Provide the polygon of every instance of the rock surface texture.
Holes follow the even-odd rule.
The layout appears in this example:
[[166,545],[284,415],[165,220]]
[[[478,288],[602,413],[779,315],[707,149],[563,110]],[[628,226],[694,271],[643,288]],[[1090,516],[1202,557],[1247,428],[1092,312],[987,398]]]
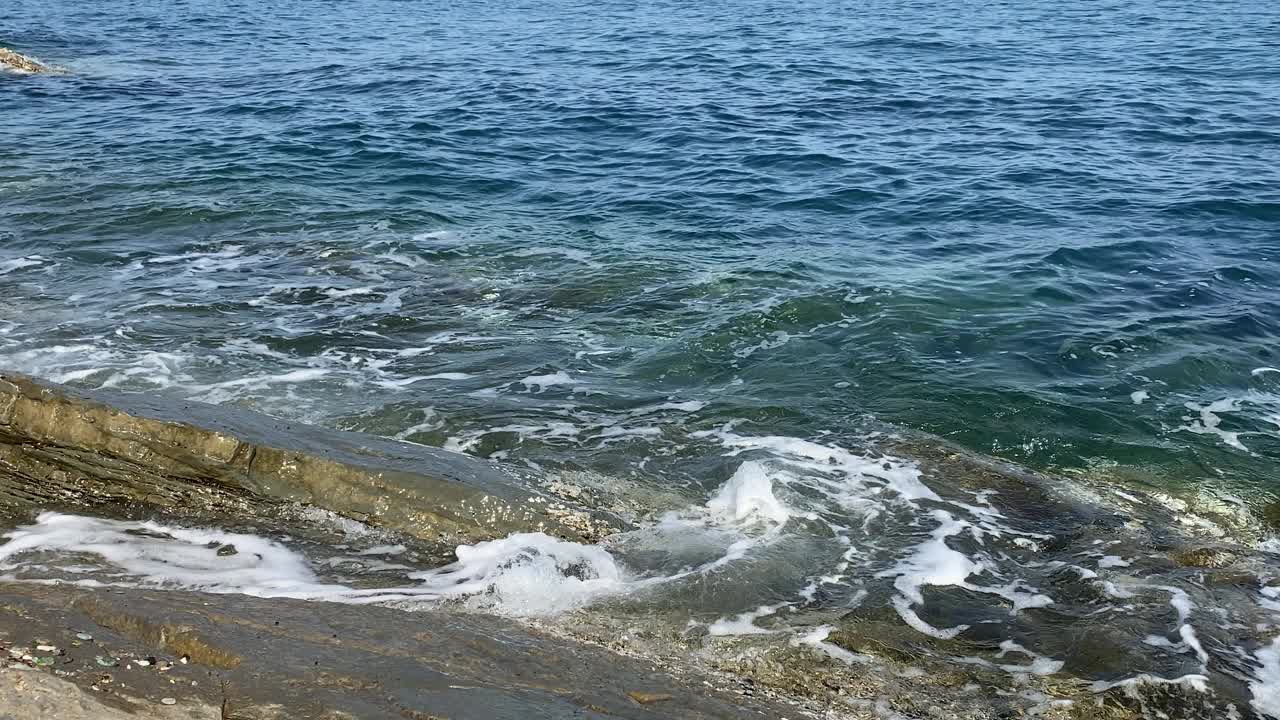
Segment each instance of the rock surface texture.
[[49,72],[53,69],[37,61],[7,48],[0,47],[0,68],[8,68],[14,70],[31,73]]
[[798,709],[759,697],[745,699],[704,686],[702,677],[676,677],[639,660],[549,637],[500,618],[435,611],[411,613],[385,608],[182,592],[110,591],[0,583],[0,654],[37,667],[0,669],[0,717],[112,720],[119,718],[229,718],[233,720],[387,718],[466,720],[592,718],[799,718],[807,715]]
[[501,466],[442,450],[295,424],[248,411],[190,402],[166,403],[136,395],[78,391],[14,374],[0,373],[0,511],[19,513],[35,509],[141,504],[160,511],[261,513],[274,504],[310,504],[368,524],[403,532],[445,548],[506,536],[514,532],[540,531],[575,540],[590,540],[611,530],[611,523],[523,487],[520,477]]

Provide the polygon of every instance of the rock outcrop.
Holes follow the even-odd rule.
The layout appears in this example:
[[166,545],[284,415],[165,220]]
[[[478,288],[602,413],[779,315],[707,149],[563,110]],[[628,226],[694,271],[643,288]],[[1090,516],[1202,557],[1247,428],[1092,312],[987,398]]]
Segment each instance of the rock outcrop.
[[191,402],[169,402],[136,394],[78,391],[19,375],[0,373],[0,511],[144,504],[159,511],[261,513],[275,505],[299,503],[316,506],[365,523],[403,532],[444,547],[502,537],[514,532],[540,531],[578,541],[591,540],[610,529],[610,523],[530,489],[520,476],[501,466],[448,451],[293,423],[252,412]]
[[0,47],[0,68],[6,68],[23,72],[34,73],[51,72],[53,68],[7,48]]

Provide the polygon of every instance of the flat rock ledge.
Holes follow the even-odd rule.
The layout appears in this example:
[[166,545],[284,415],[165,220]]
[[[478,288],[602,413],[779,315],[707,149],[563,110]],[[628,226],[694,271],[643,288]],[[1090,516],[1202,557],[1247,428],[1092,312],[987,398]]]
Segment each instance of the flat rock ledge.
[[551,637],[501,618],[436,611],[410,612],[378,607],[168,591],[116,591],[0,582],[0,719],[116,720],[170,718],[188,720],[584,720],[717,719],[799,720],[810,715],[797,706],[717,690],[709,678],[697,674],[678,677],[637,659]]
[[510,468],[448,451],[298,424],[248,411],[137,394],[77,390],[17,374],[0,372],[0,514],[23,515],[41,509],[142,507],[144,512],[270,516],[286,504],[315,506],[371,525],[405,533],[443,548],[503,537],[514,532],[539,531],[577,541],[591,541],[616,529],[616,523],[536,491]]

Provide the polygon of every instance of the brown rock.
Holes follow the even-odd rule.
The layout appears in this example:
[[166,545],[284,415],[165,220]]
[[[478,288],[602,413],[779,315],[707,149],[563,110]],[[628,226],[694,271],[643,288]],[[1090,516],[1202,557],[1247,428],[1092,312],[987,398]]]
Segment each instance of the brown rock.
[[33,73],[50,72],[51,68],[33,59],[3,47],[0,47],[0,67],[6,67],[25,72]]
[[1228,567],[1234,563],[1240,555],[1236,552],[1227,548],[1205,547],[1194,547],[1190,548],[1181,548],[1170,552],[1169,556],[1172,561],[1182,566],[1209,569],[1219,569]]
[[626,695],[636,702],[643,705],[648,705],[672,699],[673,695],[662,693],[650,693],[635,691],[627,691]]
[[0,373],[0,508],[22,511],[50,506],[146,503],[163,511],[200,509],[227,512],[269,507],[273,501],[311,504],[362,522],[402,531],[446,547],[502,537],[514,532],[541,531],[579,541],[591,541],[617,527],[608,520],[562,504],[523,486],[513,470],[458,453],[292,423],[247,411],[192,402],[170,402],[135,394],[79,391],[15,374]]

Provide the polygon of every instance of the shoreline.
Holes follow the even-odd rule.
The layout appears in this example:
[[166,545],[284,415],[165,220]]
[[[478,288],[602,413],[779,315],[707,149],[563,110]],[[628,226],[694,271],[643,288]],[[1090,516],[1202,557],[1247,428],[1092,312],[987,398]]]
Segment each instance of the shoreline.
[[[172,682],[133,686],[149,709],[165,696],[203,712],[224,702],[206,684],[276,674],[246,691],[246,703],[268,704],[297,689],[295,703],[339,687],[349,703],[373,703],[335,716],[291,705],[284,717],[502,717],[502,705],[540,708],[538,717],[563,717],[567,701],[587,716],[642,717],[875,717],[882,710],[983,720],[1025,710],[1053,720],[1125,720],[1144,717],[1150,706],[1175,719],[1226,707],[1198,694],[1204,675],[1109,684],[1061,670],[1064,662],[1033,654],[1028,665],[1001,660],[1012,646],[981,637],[935,638],[904,625],[890,605],[814,608],[790,642],[739,617],[746,634],[722,636],[707,626],[678,619],[679,608],[621,603],[598,612],[570,610],[552,622],[455,611],[449,603],[405,605],[414,590],[374,583],[327,591],[350,579],[314,576],[303,595],[229,585],[212,594],[127,584],[72,568],[73,575],[21,582],[0,578],[0,643],[14,665],[45,669],[98,696],[118,656],[168,663],[206,654],[206,675],[179,697]],[[381,550],[350,548],[339,527],[355,522],[429,569],[450,565],[458,545],[500,540],[513,533],[548,533],[571,546],[604,553],[596,542],[628,527],[608,514],[547,494],[507,467],[455,453],[292,423],[238,409],[74,389],[0,372],[0,518],[7,527],[27,526],[34,512],[51,510],[110,519],[127,536],[172,539],[175,528],[219,527],[289,556],[258,560],[269,570],[297,561],[326,567],[326,561],[292,553],[276,540],[344,550],[347,560]],[[1119,512],[1061,494],[1049,479],[942,445],[897,438],[893,450],[913,457],[928,476],[947,478],[949,492],[993,492],[1007,520],[1056,508],[1063,543],[1088,548],[1093,536],[1112,537],[1127,523]],[[1198,575],[1208,588],[1247,588],[1268,580],[1242,547],[1204,539],[1153,537],[1162,547],[1161,572]],[[1091,606],[1124,593],[1086,582],[1097,574],[1066,565],[1050,576],[1054,595],[1092,618]],[[1091,635],[1064,656],[1092,673],[1124,671],[1125,640]],[[107,630],[128,650],[111,649],[105,664],[83,650],[64,660],[76,632],[105,638]],[[387,682],[396,697],[428,695],[449,712],[388,704]],[[538,687],[492,684],[493,678],[519,677],[542,662]],[[200,537],[185,542],[234,556],[237,548]],[[386,589],[389,607],[364,603],[361,594]],[[327,637],[302,630],[315,620],[333,625]],[[480,702],[452,691],[485,687]],[[391,504],[370,503],[370,496],[395,498]],[[329,514],[322,523],[304,508]]]

